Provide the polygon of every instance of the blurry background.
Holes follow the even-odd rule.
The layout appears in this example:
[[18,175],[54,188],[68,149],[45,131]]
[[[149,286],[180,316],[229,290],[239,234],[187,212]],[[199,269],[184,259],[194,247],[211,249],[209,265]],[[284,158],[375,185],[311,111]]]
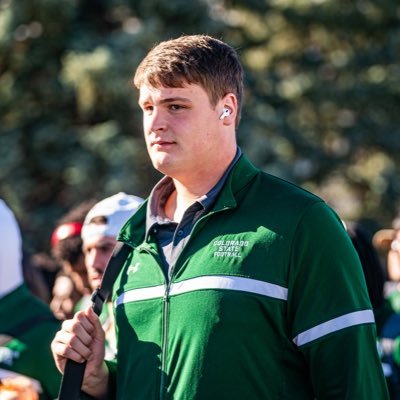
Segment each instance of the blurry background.
[[400,199],[400,3],[396,0],[130,0],[0,0],[0,197],[5,199],[17,214],[31,251],[48,250],[55,221],[72,206],[88,198],[101,198],[122,191],[146,197],[159,177],[149,162],[142,137],[141,113],[137,105],[137,93],[130,85],[136,65],[154,43],[183,34],[207,33],[225,40],[238,50],[246,71],[246,94],[242,121],[238,134],[239,144],[252,161],[266,171],[296,183],[318,194],[331,204],[343,219],[366,219],[378,225],[390,225]]

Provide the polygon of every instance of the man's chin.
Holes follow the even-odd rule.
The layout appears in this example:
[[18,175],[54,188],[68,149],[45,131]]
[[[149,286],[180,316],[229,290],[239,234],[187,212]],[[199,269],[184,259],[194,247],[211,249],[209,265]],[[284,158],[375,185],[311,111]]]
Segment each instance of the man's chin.
[[173,163],[172,163],[164,158],[165,159],[160,160],[160,159],[153,160],[153,166],[156,170],[165,175],[169,175],[170,176],[174,169],[173,167]]

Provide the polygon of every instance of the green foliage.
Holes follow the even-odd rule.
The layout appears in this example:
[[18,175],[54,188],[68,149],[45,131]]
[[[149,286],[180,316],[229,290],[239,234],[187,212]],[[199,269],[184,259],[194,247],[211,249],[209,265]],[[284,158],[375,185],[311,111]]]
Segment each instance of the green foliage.
[[398,110],[400,91],[400,23],[400,7],[397,0],[360,0],[353,2],[342,0],[250,0],[194,0],[190,2],[179,0],[34,0],[30,1],[0,0],[0,194],[16,212],[32,250],[48,249],[50,235],[57,218],[74,205],[88,198],[102,198],[119,190],[146,197],[159,176],[150,165],[142,138],[141,114],[136,104],[138,96],[131,83],[135,67],[151,46],[164,39],[190,33],[208,33],[224,39],[238,49],[246,70],[246,94],[242,120],[238,135],[240,145],[255,163],[267,171],[286,178],[318,193],[333,205],[343,218],[371,217],[383,224],[389,224],[399,199],[400,187],[399,161],[400,139],[400,114]]
[[229,11],[235,24],[232,36],[238,43],[248,71],[248,87],[245,116],[239,135],[242,146],[258,164],[264,165],[266,169],[313,190],[329,201],[344,218],[372,217],[384,224],[389,223],[399,199],[399,159],[400,141],[399,114],[396,110],[399,99],[400,70],[399,65],[399,30],[400,8],[396,1],[304,1],[275,0],[263,11],[250,9],[242,2],[233,2],[236,9]]

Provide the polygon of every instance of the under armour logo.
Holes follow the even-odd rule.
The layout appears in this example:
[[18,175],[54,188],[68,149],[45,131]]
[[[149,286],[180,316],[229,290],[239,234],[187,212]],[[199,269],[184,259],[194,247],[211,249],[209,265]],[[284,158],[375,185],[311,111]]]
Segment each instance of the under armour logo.
[[127,275],[129,275],[129,273],[133,273],[137,272],[140,264],[138,263],[134,264],[136,265],[131,265],[129,266],[127,271]]

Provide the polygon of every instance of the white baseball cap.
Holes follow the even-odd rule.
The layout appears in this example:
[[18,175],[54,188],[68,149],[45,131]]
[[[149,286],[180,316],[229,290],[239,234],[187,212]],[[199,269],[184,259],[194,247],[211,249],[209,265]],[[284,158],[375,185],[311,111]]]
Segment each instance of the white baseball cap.
[[2,199],[0,199],[0,298],[4,296],[19,286],[23,283],[22,262],[22,242],[20,230],[14,214]]
[[83,241],[97,237],[111,237],[116,238],[120,230],[127,220],[133,215],[144,200],[139,197],[121,192],[99,202],[90,210],[85,218],[81,232],[81,236]]

